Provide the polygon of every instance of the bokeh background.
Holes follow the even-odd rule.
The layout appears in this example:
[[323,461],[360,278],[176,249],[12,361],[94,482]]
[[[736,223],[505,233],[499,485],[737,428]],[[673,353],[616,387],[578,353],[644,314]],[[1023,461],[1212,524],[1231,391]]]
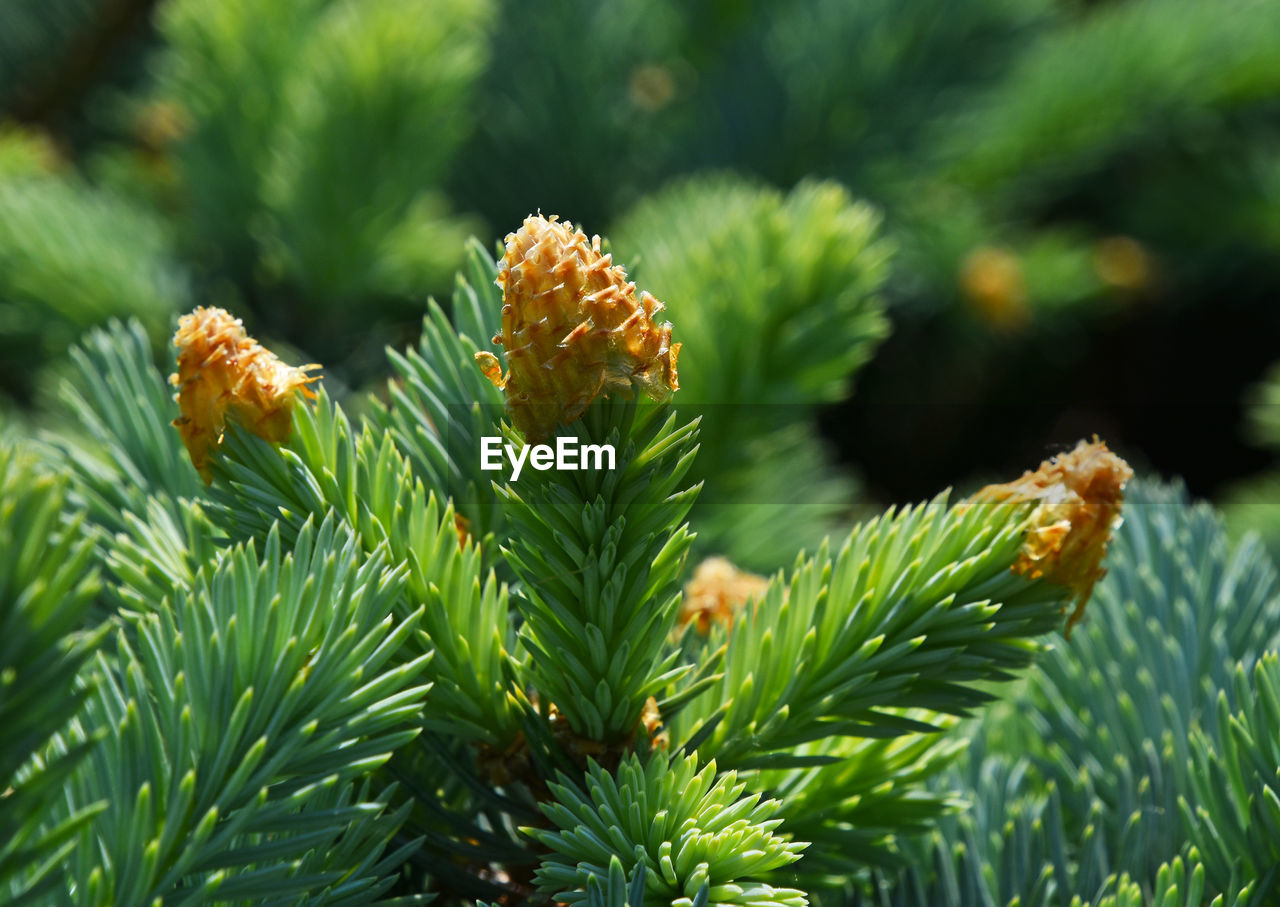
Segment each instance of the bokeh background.
[[[201,303],[227,306],[270,342],[324,365],[333,388],[375,389],[389,372],[383,348],[415,341],[429,295],[447,305],[471,235],[489,248],[531,211],[553,212],[606,236],[641,285],[664,299],[685,347],[689,402],[715,405],[699,470],[720,480],[710,502],[722,516],[743,500],[811,503],[814,524],[994,477],[1008,477],[1096,431],[1144,470],[1184,477],[1192,493],[1219,501],[1236,528],[1261,528],[1274,546],[1280,538],[1280,305],[1280,3],[1252,0],[538,0],[0,0],[0,419],[38,427],[70,342],[111,316],[140,318],[162,359],[175,314]],[[747,565],[766,568],[780,536],[795,550],[787,516],[723,517],[703,535]]]

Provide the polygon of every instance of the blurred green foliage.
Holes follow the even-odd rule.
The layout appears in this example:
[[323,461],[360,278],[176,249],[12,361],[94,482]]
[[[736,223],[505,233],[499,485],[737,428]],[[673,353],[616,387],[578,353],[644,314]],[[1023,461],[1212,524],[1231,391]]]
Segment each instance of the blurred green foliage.
[[[1280,469],[1272,469],[1236,483],[1229,488],[1221,503],[1233,531],[1238,535],[1252,532],[1258,535],[1274,557],[1280,555]],[[1280,451],[1280,361],[1267,372],[1264,380],[1250,389],[1246,396],[1247,428],[1250,439],[1259,446],[1274,451]]]
[[[918,465],[927,488],[964,474],[963,455],[991,431],[990,402],[1012,392],[1045,399],[1110,357],[1104,343],[1228,299],[1248,306],[1280,281],[1275,252],[1280,242],[1280,13],[1271,2],[1192,0],[973,0],[743,2],[442,0],[427,7],[401,0],[54,1],[10,4],[0,15],[0,99],[27,128],[0,138],[0,260],[53,276],[75,270],[83,287],[73,295],[13,277],[0,284],[6,356],[0,390],[30,401],[36,368],[66,347],[67,330],[134,313],[160,338],[172,313],[199,301],[231,305],[350,384],[365,384],[386,371],[380,347],[415,336],[426,296],[447,297],[468,234],[489,246],[533,210],[559,214],[604,235],[637,233],[623,260],[639,266],[681,328],[720,310],[660,271],[660,233],[702,240],[704,231],[682,229],[727,178],[788,191],[805,179],[827,179],[880,211],[882,235],[897,252],[878,284],[896,335],[862,385],[875,395],[829,434],[848,459],[867,455],[859,437],[875,436],[894,458],[923,445]],[[831,321],[833,338],[856,332],[837,286],[856,256],[791,261],[802,240],[731,268],[747,284],[765,269],[805,277],[812,319]],[[945,399],[966,409],[941,419],[932,437],[899,429],[881,402]],[[1223,370],[1223,383],[1258,378],[1258,341]],[[1037,438],[1049,427],[1025,411],[1001,414],[1012,437]],[[73,255],[56,237],[100,232],[104,218],[123,227]],[[17,190],[10,184],[53,166],[64,189]],[[791,451],[824,475],[828,454]],[[1280,315],[1257,314],[1262,330],[1280,333]],[[844,389],[806,403],[830,406],[849,396]],[[1159,430],[1134,419],[1134,444]],[[1173,452],[1155,461],[1181,466],[1190,454]],[[828,491],[852,500],[848,478]],[[1108,373],[1122,383],[1132,376],[1116,363]],[[1078,394],[1105,395],[1105,381]],[[789,304],[761,290],[763,304]]]
[[30,371],[49,357],[60,356],[84,330],[117,315],[136,315],[154,328],[157,341],[164,331],[170,311],[189,304],[189,286],[173,255],[172,238],[163,221],[150,210],[105,187],[94,187],[75,173],[53,168],[49,150],[30,135],[0,133],[0,356],[0,379],[13,391],[24,393],[31,391]]
[[696,505],[701,549],[728,553],[749,569],[770,570],[778,566],[778,552],[797,545],[813,548],[848,512],[855,495],[851,482],[828,465],[829,457],[815,431],[814,412],[819,404],[841,401],[849,392],[850,376],[870,359],[889,328],[878,293],[887,276],[892,246],[879,235],[879,215],[833,182],[805,181],[787,195],[726,175],[711,175],[679,182],[643,201],[621,222],[611,236],[621,261],[639,261],[639,282],[668,303],[679,320],[681,408],[701,417],[695,476],[708,482]]
[[[1182,472],[1213,458],[1171,443],[1159,417],[1131,406],[1122,425],[1099,418],[1109,399],[1168,390],[1170,404],[1199,386],[1141,344],[1152,327],[1224,304],[1251,324],[1217,372],[1228,394],[1259,372],[1280,315],[1255,303],[1280,282],[1280,9],[1260,0],[1178,0],[913,2],[589,0],[439,0],[427,9],[409,0],[166,0],[156,3],[58,0],[5,9],[0,95],[20,121],[0,134],[0,392],[30,406],[46,366],[82,331],[113,316],[137,316],[158,346],[177,312],[203,302],[243,311],[256,331],[293,346],[345,386],[376,385],[387,373],[381,347],[416,337],[427,297],[448,298],[470,234],[488,248],[535,209],[607,234],[642,286],[664,300],[684,347],[682,400],[704,410],[699,476],[721,477],[700,502],[702,551],[724,551],[756,570],[777,568],[779,539],[814,545],[872,495],[929,493],[1003,451],[1017,464],[1044,453],[1045,434],[1103,432]],[[1214,429],[1238,433],[1234,400],[1220,406]],[[864,464],[881,482],[860,483],[849,467]],[[128,63],[112,57],[140,46],[147,51]],[[1062,401],[1056,418],[1033,401]],[[1273,501],[1270,484],[1246,492]],[[1237,453],[1247,438],[1222,439]]]

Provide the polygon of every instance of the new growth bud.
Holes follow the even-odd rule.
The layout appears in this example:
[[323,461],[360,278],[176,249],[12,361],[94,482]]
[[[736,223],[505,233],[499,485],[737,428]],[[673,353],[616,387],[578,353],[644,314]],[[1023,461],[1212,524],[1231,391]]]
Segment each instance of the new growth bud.
[[989,485],[976,494],[974,499],[1032,501],[1039,502],[1030,516],[1025,539],[1013,569],[1016,573],[1067,587],[1076,594],[1075,609],[1068,619],[1067,632],[1081,619],[1095,583],[1106,573],[1101,565],[1112,532],[1119,524],[1124,487],[1134,473],[1127,463],[1095,438],[1091,444],[1081,440],[1074,450],[1043,462],[1037,471],[1029,471],[1013,482]]
[[305,373],[319,365],[289,366],[245,333],[241,322],[222,309],[200,307],[180,319],[174,342],[179,349],[176,372],[169,381],[179,389],[175,397],[182,415],[172,423],[178,428],[194,465],[207,484],[211,481],[210,460],[213,451],[221,444],[228,416],[269,443],[283,443],[290,434],[297,389],[312,399],[316,396],[306,385],[319,379]]
[[671,344],[671,324],[653,321],[664,305],[645,291],[637,298],[635,284],[627,281],[625,270],[601,251],[599,235],[589,239],[570,223],[539,215],[527,217],[520,231],[509,235],[496,282],[503,290],[502,332],[492,339],[504,347],[509,372],[504,376],[494,354],[482,351],[475,356],[486,376],[505,391],[512,423],[533,443],[549,437],[557,426],[577,420],[595,398],[617,392],[629,397],[636,386],[657,400],[678,388],[676,363],[680,344]]
[[763,597],[770,583],[765,577],[744,571],[722,557],[711,557],[701,562],[697,567],[691,580],[686,584],[678,622],[680,626],[695,622],[699,634],[707,634],[713,624],[731,625],[737,615],[751,603]]

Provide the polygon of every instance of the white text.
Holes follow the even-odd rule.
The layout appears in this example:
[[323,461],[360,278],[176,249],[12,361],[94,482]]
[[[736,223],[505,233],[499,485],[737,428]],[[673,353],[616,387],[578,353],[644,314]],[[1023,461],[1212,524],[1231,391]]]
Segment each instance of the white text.
[[525,445],[518,448],[510,444],[503,444],[502,437],[484,436],[481,440],[481,470],[491,471],[502,470],[504,453],[512,468],[510,479],[513,483],[518,480],[526,463],[539,471],[551,469],[574,471],[592,469],[616,469],[616,453],[613,445],[580,444],[577,438],[562,436],[557,438],[554,447],[547,444]]

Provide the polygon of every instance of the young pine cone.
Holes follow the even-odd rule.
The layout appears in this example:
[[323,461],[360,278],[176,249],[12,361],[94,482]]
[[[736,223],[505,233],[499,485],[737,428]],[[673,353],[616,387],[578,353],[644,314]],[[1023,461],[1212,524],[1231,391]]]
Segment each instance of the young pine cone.
[[486,376],[505,391],[511,421],[531,443],[546,439],[559,426],[576,420],[596,397],[617,392],[629,397],[637,386],[657,400],[678,388],[677,359],[680,344],[671,344],[671,324],[653,322],[664,305],[645,291],[636,296],[635,283],[627,281],[624,267],[613,265],[611,255],[601,253],[599,236],[588,238],[570,223],[539,215],[527,217],[520,231],[509,235],[496,283],[503,289],[502,332],[492,340],[505,348],[508,371],[503,377],[496,356],[484,351],[475,356]]
[[179,349],[176,372],[169,381],[179,389],[175,397],[182,414],[173,423],[179,430],[193,463],[206,483],[211,482],[210,456],[221,442],[228,416],[269,443],[282,443],[290,436],[296,389],[311,397],[316,396],[305,386],[319,378],[305,374],[319,365],[287,366],[244,331],[241,321],[222,309],[200,307],[180,319],[174,342]]

